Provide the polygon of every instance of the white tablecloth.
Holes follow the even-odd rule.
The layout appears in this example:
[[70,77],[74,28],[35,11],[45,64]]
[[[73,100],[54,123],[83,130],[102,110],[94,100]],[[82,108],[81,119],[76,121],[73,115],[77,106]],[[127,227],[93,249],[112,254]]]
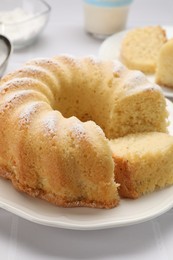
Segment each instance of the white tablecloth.
[[[125,227],[93,231],[82,231],[68,230],[49,227],[44,226],[27,221],[0,208],[0,259],[16,260],[71,259],[103,259],[134,260],[173,259],[173,209],[161,216],[141,224]],[[54,56],[61,53],[68,53],[79,56],[88,54],[97,55],[101,41],[94,39],[85,33],[83,26],[83,15],[82,0],[46,0],[52,7],[52,11],[50,20],[44,32],[37,42],[25,49],[13,53],[8,68],[8,72],[22,65],[26,60],[37,57]],[[130,11],[127,27],[156,24],[169,25],[173,25],[173,0],[135,0]]]

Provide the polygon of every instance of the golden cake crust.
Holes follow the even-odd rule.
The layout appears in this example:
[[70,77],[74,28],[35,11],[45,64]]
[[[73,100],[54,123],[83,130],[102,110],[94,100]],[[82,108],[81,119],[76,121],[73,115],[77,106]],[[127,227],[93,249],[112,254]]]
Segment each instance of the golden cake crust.
[[141,72],[130,71],[117,61],[111,61],[103,62],[91,57],[79,58],[74,58],[67,56],[60,56],[52,59],[37,59],[26,64],[23,68],[5,76],[0,83],[0,160],[1,176],[11,180],[16,188],[32,196],[41,198],[60,206],[69,207],[82,206],[104,208],[111,208],[119,204],[119,198],[117,184],[114,180],[114,163],[111,150],[107,138],[114,138],[135,132],[156,131],[167,131],[167,115],[165,99],[158,86],[149,82]]
[[[26,193],[31,196],[35,198],[39,198],[45,200],[58,206],[65,207],[82,207],[99,208],[103,208],[108,209],[116,207],[119,203],[119,198],[116,199],[110,203],[110,204],[105,201],[105,204],[103,201],[99,202],[86,200],[87,201],[82,200],[76,201],[71,201],[67,202],[65,199],[50,192],[51,193],[48,193],[41,189],[34,189],[26,185],[27,184],[24,185],[18,181],[16,179],[12,174],[3,169],[0,169],[0,176],[11,181],[16,189],[21,192]],[[103,193],[103,198],[106,194]]]

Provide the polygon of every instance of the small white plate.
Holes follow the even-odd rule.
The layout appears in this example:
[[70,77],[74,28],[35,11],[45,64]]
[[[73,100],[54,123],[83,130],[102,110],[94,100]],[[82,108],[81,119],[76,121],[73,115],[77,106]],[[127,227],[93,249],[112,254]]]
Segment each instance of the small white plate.
[[[0,207],[21,217],[30,221],[44,225],[69,229],[84,230],[90,230],[108,228],[130,225],[146,221],[150,219],[158,216],[164,213],[173,207],[173,186],[161,190],[147,195],[135,200],[126,199],[122,199],[119,206],[115,208],[107,210],[105,209],[77,208],[61,208],[50,204],[42,200],[33,198],[25,194],[19,192],[14,189],[10,181],[0,178]],[[169,131],[173,136],[173,104],[167,100],[167,105],[170,115],[169,119],[171,123],[169,127]]]
[[[115,34],[107,38],[101,45],[99,49],[99,58],[101,58],[103,60],[115,59],[119,59],[120,61],[120,49],[122,41],[124,37],[129,30],[125,30]],[[173,27],[169,26],[162,26],[163,29],[164,27],[168,39],[173,38]],[[173,98],[173,90],[169,88],[163,87],[161,86],[162,89],[165,96]],[[152,75],[146,75],[150,81],[154,82],[154,74]]]

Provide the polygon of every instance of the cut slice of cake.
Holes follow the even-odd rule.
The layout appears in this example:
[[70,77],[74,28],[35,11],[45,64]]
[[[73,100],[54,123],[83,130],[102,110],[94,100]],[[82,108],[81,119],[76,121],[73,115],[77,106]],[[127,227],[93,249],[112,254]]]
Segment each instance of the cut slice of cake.
[[173,136],[164,133],[154,132],[146,133],[133,134],[123,137],[116,139],[110,141],[110,145],[113,152],[113,155],[116,167],[115,168],[115,178],[116,182],[120,184],[119,193],[121,197],[133,198],[137,198],[145,194],[172,184],[173,184]]
[[151,73],[155,72],[156,68],[156,66],[160,49],[166,41],[167,40],[165,30],[159,26],[149,26],[147,27],[143,27],[134,29],[129,31],[125,36],[122,42],[120,53],[120,56],[121,60],[128,68],[140,70],[146,73]]
[[156,74],[156,79],[155,79],[158,84],[163,86],[173,88],[173,38],[163,45],[160,51],[157,67]]

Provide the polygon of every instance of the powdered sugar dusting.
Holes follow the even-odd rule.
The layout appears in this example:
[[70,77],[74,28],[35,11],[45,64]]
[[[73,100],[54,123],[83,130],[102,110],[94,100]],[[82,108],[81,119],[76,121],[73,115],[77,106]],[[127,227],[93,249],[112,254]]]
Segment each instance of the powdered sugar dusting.
[[132,87],[138,86],[147,82],[148,82],[147,78],[146,77],[142,72],[138,71],[128,71],[128,73],[126,73],[125,81],[126,81],[129,86],[134,86]]
[[151,83],[143,73],[139,71],[131,71],[129,70],[126,74],[126,75],[123,80],[124,82],[124,88],[130,91],[130,93],[133,93],[139,91],[144,91],[149,89],[152,90],[152,89],[155,90],[161,91],[161,88],[157,85],[153,83]]
[[28,74],[28,72],[35,73],[42,72],[46,73],[46,69],[45,71],[44,69],[39,67],[34,64],[28,64],[30,65],[26,65],[22,70],[27,72]]
[[76,135],[78,139],[82,139],[86,134],[85,128],[84,127],[82,123],[78,122],[75,123],[74,123],[70,126],[69,130],[75,134],[75,137]]
[[13,78],[4,83],[1,88],[0,91],[1,92],[3,93],[4,91],[4,89],[14,88],[14,87],[18,88],[17,90],[23,91],[27,90],[25,91],[29,90],[29,88],[27,89],[20,90],[19,86],[20,87],[24,87],[29,86],[32,84],[40,82],[38,80],[34,78],[30,78],[26,76],[27,77],[17,78],[19,77]]
[[34,58],[24,64],[26,65],[30,65],[35,64],[33,65],[41,63],[46,63],[50,61],[50,59],[48,58],[42,57],[38,57],[40,58]]
[[55,59],[58,58],[56,59],[63,58],[71,60],[75,60],[74,59],[76,60],[75,56],[67,53],[63,53],[57,57],[55,57]]
[[89,55],[88,58],[93,62],[91,63],[96,64],[100,62],[98,58],[97,57],[93,55]]
[[28,95],[28,91],[26,90],[19,90],[21,91],[9,93],[5,98],[5,101],[8,102],[12,102],[12,100],[21,99],[23,97],[27,96]]
[[97,125],[97,130],[100,135],[105,137],[105,134],[101,127]]
[[25,119],[27,123],[28,122],[29,123],[31,119],[31,115],[32,115],[37,112],[39,105],[40,107],[40,103],[36,102],[34,103],[27,104],[27,106],[25,106],[21,113],[19,117],[21,121],[22,120]]
[[57,132],[57,115],[54,113],[53,112],[49,113],[45,118],[45,115],[42,121],[43,127],[44,125],[45,130],[52,134],[55,134],[53,133]]
[[114,60],[113,65],[113,73],[114,75],[119,74],[125,70],[125,66],[123,64],[116,60]]

